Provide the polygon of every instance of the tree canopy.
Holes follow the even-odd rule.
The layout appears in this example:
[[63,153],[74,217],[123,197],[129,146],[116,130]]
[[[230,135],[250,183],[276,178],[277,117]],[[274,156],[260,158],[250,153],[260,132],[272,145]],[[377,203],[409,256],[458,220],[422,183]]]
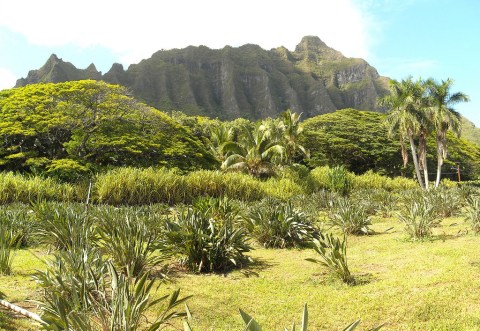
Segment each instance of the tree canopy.
[[47,170],[54,164],[58,167],[59,160],[69,160],[84,166],[94,167],[135,165],[140,166],[166,165],[183,169],[212,168],[216,164],[213,157],[190,131],[177,123],[165,114],[135,100],[124,87],[89,80],[51,84],[35,84],[0,92],[0,134],[2,141],[0,148],[0,168],[6,170]]

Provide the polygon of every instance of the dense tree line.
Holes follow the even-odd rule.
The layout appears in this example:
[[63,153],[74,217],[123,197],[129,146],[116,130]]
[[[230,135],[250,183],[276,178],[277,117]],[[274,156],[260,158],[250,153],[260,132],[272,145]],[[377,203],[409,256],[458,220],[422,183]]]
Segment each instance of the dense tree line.
[[[407,80],[400,83],[392,82],[392,95],[381,100],[381,104],[391,110],[388,114],[347,109],[301,121],[301,114],[287,110],[278,117],[255,122],[240,118],[232,121],[224,121],[197,116],[188,116],[178,111],[167,114],[147,106],[131,97],[124,87],[94,81],[82,81],[53,84],[35,84],[0,92],[0,169],[46,174],[70,180],[111,167],[124,166],[165,166],[186,171],[197,169],[217,169],[225,171],[241,171],[259,178],[265,178],[278,174],[280,169],[299,163],[310,168],[326,165],[333,166],[341,165],[358,174],[371,170],[391,176],[402,175],[410,177],[416,172],[423,184],[427,166],[446,163],[450,166],[461,163],[463,180],[478,178],[480,153],[479,148],[454,136],[448,130],[457,128],[457,114],[451,110],[450,104],[463,95],[449,95],[450,81],[435,85],[433,81],[419,83]],[[405,146],[411,136],[418,167],[409,164]],[[425,114],[423,122],[411,116],[421,112]],[[446,160],[446,146],[448,142],[451,157]]]

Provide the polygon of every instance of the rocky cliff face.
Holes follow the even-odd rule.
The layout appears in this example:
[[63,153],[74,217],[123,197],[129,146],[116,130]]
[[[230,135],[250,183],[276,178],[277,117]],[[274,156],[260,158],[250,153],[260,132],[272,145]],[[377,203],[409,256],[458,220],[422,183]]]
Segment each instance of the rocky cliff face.
[[293,53],[283,47],[270,50],[265,50],[256,45],[249,44],[236,48],[228,46],[218,50],[210,49],[204,46],[196,47],[191,46],[184,49],[164,50],[157,52],[150,58],[132,65],[126,70],[119,64],[114,64],[110,70],[102,76],[95,68],[93,64],[83,70],[75,68],[71,63],[65,62],[52,55],[44,66],[38,70],[30,71],[27,78],[18,80],[17,86],[40,82],[58,82],[85,79],[99,79],[129,87],[136,97],[157,108],[165,111],[178,110],[194,115],[203,115],[225,119],[233,119],[239,117],[254,119],[276,116],[288,108],[304,114],[303,118],[311,117],[344,108],[353,108],[365,110],[376,110],[375,100],[379,96],[387,93],[387,79],[378,75],[377,71],[362,59],[346,58],[339,52],[329,47],[317,37],[304,37]]
[[41,82],[61,82],[88,79],[101,80],[102,76],[101,72],[97,71],[95,66],[92,62],[86,69],[77,69],[74,65],[69,62],[65,62],[54,54],[52,54],[47,61],[44,66],[37,70],[30,70],[27,76],[28,77],[17,80],[15,87],[18,87]]

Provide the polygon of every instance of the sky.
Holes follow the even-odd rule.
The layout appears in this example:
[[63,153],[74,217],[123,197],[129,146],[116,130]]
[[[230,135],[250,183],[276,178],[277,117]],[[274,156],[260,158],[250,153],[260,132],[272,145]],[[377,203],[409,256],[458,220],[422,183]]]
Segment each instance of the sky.
[[431,77],[440,81],[451,77],[455,83],[451,92],[461,91],[470,96],[471,102],[455,105],[459,112],[480,128],[480,0],[470,0],[256,0],[231,1],[227,0],[68,0],[0,0],[0,89],[14,87],[16,79],[27,76],[29,70],[40,68],[52,53],[79,68],[86,68],[91,62],[105,74],[115,62],[128,66],[149,57],[157,50],[203,45],[213,48],[222,48],[226,45],[237,47],[247,43],[257,44],[266,49],[284,46],[292,51],[305,35],[317,36],[329,46],[341,52],[346,56],[363,58],[378,70],[380,75],[396,79]]

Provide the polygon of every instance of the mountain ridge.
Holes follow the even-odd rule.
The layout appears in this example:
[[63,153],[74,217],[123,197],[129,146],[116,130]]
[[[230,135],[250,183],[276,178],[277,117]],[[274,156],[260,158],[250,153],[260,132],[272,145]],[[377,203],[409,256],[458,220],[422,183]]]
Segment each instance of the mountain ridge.
[[345,108],[382,111],[376,105],[377,97],[386,94],[388,78],[380,76],[375,68],[362,59],[345,57],[340,52],[329,47],[319,38],[314,36],[305,36],[292,52],[282,46],[267,51],[256,44],[247,44],[237,47],[226,46],[221,49],[211,49],[205,46],[191,46],[181,49],[160,50],[136,64],[132,64],[126,69],[120,64],[114,63],[109,71],[104,74],[97,70],[93,62],[85,69],[78,69],[72,64],[52,54],[44,65],[39,70],[30,70],[26,78],[18,79],[16,87],[39,82],[60,82],[87,79],[103,80],[107,82],[128,87],[135,97],[154,107],[164,111],[180,110],[190,115],[202,115],[226,120],[242,117],[254,120],[276,116],[287,109],[304,114],[303,118],[307,118]]

